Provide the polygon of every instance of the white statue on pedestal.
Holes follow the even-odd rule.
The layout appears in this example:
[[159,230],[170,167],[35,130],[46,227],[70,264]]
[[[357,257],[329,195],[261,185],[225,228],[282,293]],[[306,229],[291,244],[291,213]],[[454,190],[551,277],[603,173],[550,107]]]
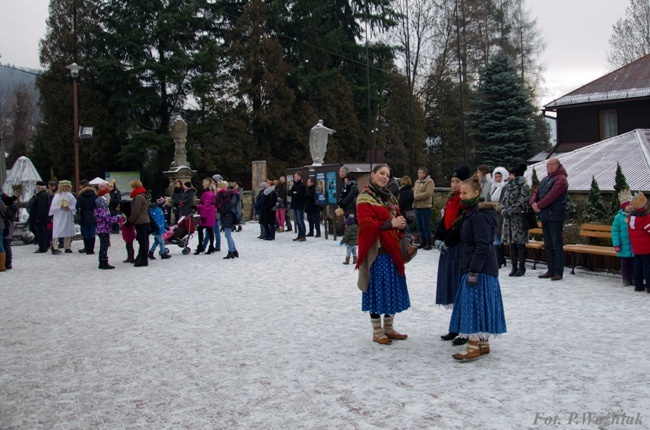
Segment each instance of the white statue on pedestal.
[[319,120],[315,126],[311,128],[310,135],[310,151],[313,161],[312,165],[319,166],[323,164],[329,135],[335,133],[335,130],[328,128],[323,125],[323,120]]

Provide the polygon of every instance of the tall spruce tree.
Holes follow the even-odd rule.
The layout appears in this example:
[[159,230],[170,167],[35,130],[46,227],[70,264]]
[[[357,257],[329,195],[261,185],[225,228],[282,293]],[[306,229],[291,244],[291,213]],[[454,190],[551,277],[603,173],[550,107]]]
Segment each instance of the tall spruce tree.
[[608,214],[597,182],[594,176],[592,176],[592,181],[588,200],[584,208],[583,217],[583,221],[589,223],[608,223]]
[[524,86],[522,79],[518,75],[509,57],[503,54],[497,54],[482,71],[474,111],[468,114],[469,125],[475,130],[473,134],[478,142],[474,157],[476,164],[501,165],[512,165],[533,155],[532,140],[532,119],[534,111],[529,95]]

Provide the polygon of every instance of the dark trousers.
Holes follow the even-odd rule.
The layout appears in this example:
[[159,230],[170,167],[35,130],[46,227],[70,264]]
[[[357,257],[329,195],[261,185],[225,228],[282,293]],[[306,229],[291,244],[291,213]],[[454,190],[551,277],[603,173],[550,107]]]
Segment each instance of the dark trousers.
[[34,226],[36,233],[36,237],[38,242],[39,250],[42,251],[47,251],[49,247],[49,237],[47,227],[48,226],[36,223],[35,222]]
[[136,258],[136,262],[139,261],[146,263],[148,262],[149,238],[149,224],[135,224],[136,234],[136,239],[138,243],[138,253]]
[[634,270],[634,257],[621,257],[621,274],[623,281],[629,280],[633,278]]
[[562,236],[563,228],[563,221],[542,221],[542,225],[544,242],[544,247],[546,252],[547,260],[548,273],[555,274],[563,276],[564,268],[563,240]]
[[295,209],[293,210],[294,214],[294,222],[298,236],[299,237],[305,237],[306,235],[306,228],[304,222],[304,210],[299,210]]
[[12,256],[11,239],[9,239],[3,238],[3,245],[6,259],[5,264],[6,268],[10,268],[12,264]]
[[431,231],[430,222],[431,208],[419,208],[414,210],[416,219],[416,223],[420,237],[420,243],[430,244],[432,235]]
[[98,233],[97,235],[99,238],[100,244],[99,255],[99,259],[100,261],[104,260],[108,260],[108,257],[107,252],[110,245],[110,234],[108,233]]
[[320,210],[315,210],[317,211],[307,212],[307,218],[309,226],[309,235],[314,235],[314,231],[316,236],[321,236],[320,223]]
[[[634,283],[635,289],[642,289],[650,285],[650,254],[635,254],[634,259]],[[644,283],[644,278],[645,280],[645,286]]]

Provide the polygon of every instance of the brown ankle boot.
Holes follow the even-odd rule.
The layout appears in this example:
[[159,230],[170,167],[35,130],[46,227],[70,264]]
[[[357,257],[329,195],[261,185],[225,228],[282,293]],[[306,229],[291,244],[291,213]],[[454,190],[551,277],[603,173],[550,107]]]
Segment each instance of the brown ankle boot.
[[356,265],[358,261],[358,256],[353,256],[353,264],[355,264]]
[[383,332],[389,339],[394,340],[403,340],[407,339],[408,335],[400,333],[393,329],[393,324],[394,316],[384,316],[384,321]]
[[343,264],[348,265],[350,262],[350,257],[346,257],[344,262],[343,263]]
[[467,344],[467,346],[465,350],[452,356],[455,359],[460,361],[469,360],[475,359],[480,357],[481,355],[479,347],[479,339],[470,339]]
[[480,355],[485,355],[490,353],[489,339],[480,339],[478,344],[479,348]]
[[383,332],[381,324],[381,318],[371,318],[371,322],[373,329],[373,341],[381,344],[386,345],[391,343],[391,339],[388,338]]

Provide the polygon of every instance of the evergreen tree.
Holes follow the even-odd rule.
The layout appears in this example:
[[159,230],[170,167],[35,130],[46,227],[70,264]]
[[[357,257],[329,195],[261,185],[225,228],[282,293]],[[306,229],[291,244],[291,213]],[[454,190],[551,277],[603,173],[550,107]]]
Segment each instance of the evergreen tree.
[[538,187],[540,183],[540,180],[539,180],[535,169],[533,169],[533,171],[531,181],[532,185],[531,186],[531,193],[535,193],[534,192]]
[[618,194],[625,190],[629,190],[629,186],[624,175],[621,166],[617,161],[617,167],[616,171],[615,178],[614,192],[611,199],[608,213],[611,221],[618,212],[620,208],[621,203]]
[[594,176],[592,176],[592,181],[588,200],[584,208],[583,221],[589,223],[606,223],[608,219],[607,211],[597,182]]
[[468,123],[475,130],[474,135],[479,143],[475,152],[475,164],[502,165],[512,165],[533,155],[532,140],[532,120],[534,110],[529,95],[509,58],[502,53],[494,56],[486,68],[482,70],[478,91],[478,96],[475,102],[475,110],[468,115]]

